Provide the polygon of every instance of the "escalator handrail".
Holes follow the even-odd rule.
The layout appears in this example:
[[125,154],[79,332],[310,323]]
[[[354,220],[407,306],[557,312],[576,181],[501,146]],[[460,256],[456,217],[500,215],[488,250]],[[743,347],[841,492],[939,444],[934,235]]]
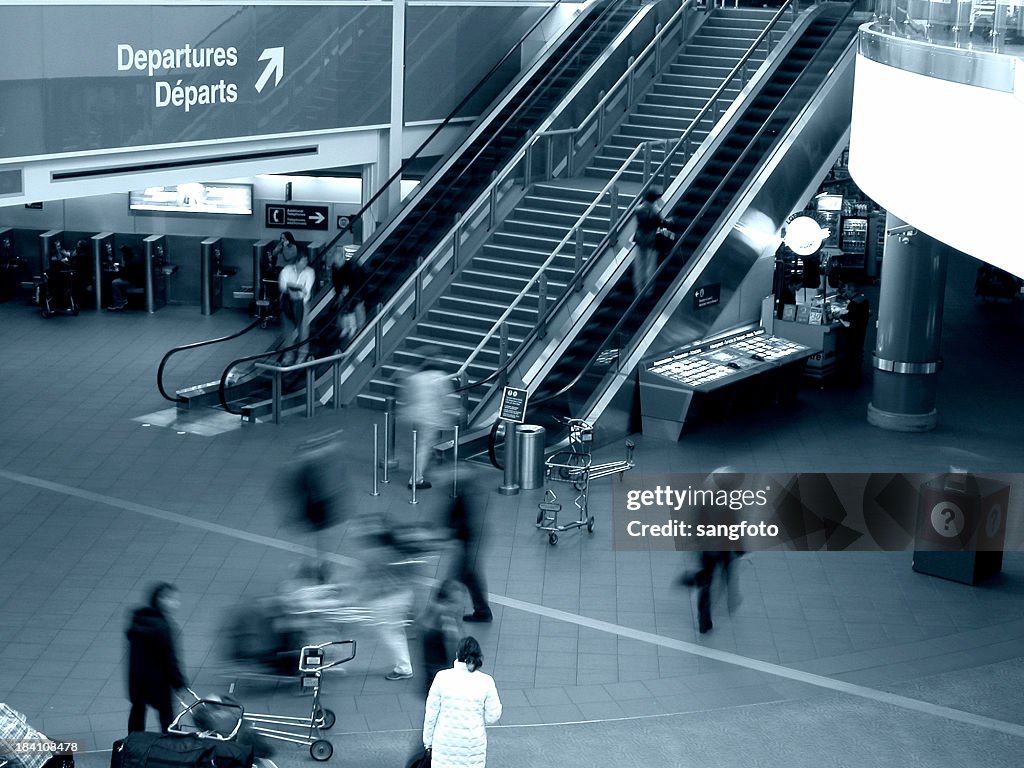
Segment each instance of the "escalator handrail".
[[457,117],[460,110],[482,89],[485,84],[510,58],[564,0],[556,0],[504,55],[476,84],[448,115],[441,121],[418,147],[382,185],[358,211],[350,215],[348,225],[337,233],[325,247],[322,252],[326,253],[335,247],[337,243],[388,189],[398,180],[416,158],[421,154],[434,138]]
[[[643,194],[665,169],[669,168],[680,149],[686,146],[685,139],[696,127],[703,116],[714,106],[736,76],[745,72],[745,64],[757,50],[787,9],[792,6],[795,0],[786,0],[708,101],[670,151],[666,151],[665,157],[636,196],[612,225],[610,231],[595,248],[594,255],[598,254],[613,240],[617,238]],[[665,144],[667,140],[651,140],[640,144],[623,163],[564,237],[511,304],[495,322],[461,367],[457,376],[461,376],[486,345],[491,341],[514,310],[524,299],[529,289],[538,282],[541,274],[558,256],[577,230],[582,230],[587,219],[602,199],[635,161],[644,148]],[[515,354],[494,372],[483,379],[460,387],[459,391],[475,388],[490,382],[519,359],[536,335],[538,329],[532,329]],[[574,275],[569,285],[545,314],[551,314],[559,310],[573,292],[572,285],[585,277],[597,260],[592,256],[583,266],[579,275]],[[657,37],[638,57],[634,65],[657,43]],[[666,23],[663,32],[668,31],[671,21]],[[539,140],[540,133],[533,140]]]
[[[375,332],[375,328],[388,311],[401,301],[406,299],[404,287],[413,284],[413,280],[418,280],[423,273],[433,267],[436,254],[440,252],[444,243],[444,239],[422,262],[410,275],[406,276],[403,282],[403,288],[396,291],[388,301],[377,308],[374,318],[367,323],[348,345],[353,355],[358,353],[357,347],[366,342],[370,334]],[[236,415],[240,413],[227,406],[225,393],[229,372],[238,364],[276,355],[299,348],[306,342],[297,342],[291,346],[285,348],[269,350],[265,352],[231,361],[224,370],[222,374],[218,393],[220,401],[227,411]],[[506,165],[506,174],[499,178],[507,178],[507,172],[525,155],[526,147],[522,147]],[[611,14],[621,6],[631,2],[631,0],[619,0],[610,4],[602,13],[601,18]],[[484,191],[473,204],[477,206],[487,199],[488,192]],[[564,53],[562,64],[574,55],[575,49]],[[371,283],[373,275],[364,277],[362,288]],[[586,38],[581,38],[573,47],[583,42]],[[492,182],[486,190],[492,189],[495,182]],[[359,296],[359,288],[354,295]],[[316,302],[320,303],[324,294]],[[329,247],[322,252],[329,251]],[[599,26],[600,20],[595,26]],[[470,218],[467,214],[466,219]]]
[[540,132],[536,135],[577,135],[583,132],[585,127],[591,122],[597,120],[600,114],[614,98],[618,98],[617,92],[623,87],[627,87],[632,75],[645,64],[648,57],[655,55],[657,45],[670,34],[670,30],[696,2],[696,0],[683,0],[679,8],[660,27],[651,42],[646,46],[642,52],[634,57],[633,61],[587,115],[577,125],[570,128]]
[[173,396],[169,395],[165,389],[163,379],[164,370],[171,357],[180,352],[222,342],[233,340],[250,331],[262,322],[258,318],[241,330],[229,335],[212,339],[177,346],[165,353],[158,367],[157,378],[158,390],[163,397],[171,402],[182,403],[187,402],[186,398],[177,395]]
[[[722,175],[716,187],[708,196],[699,212],[693,217],[684,231],[678,234],[675,244],[651,277],[646,289],[640,296],[636,296],[615,325],[606,335],[598,350],[573,379],[556,392],[539,397],[532,401],[535,405],[553,400],[571,390],[597,362],[602,352],[621,330],[624,324],[636,309],[638,304],[647,298],[652,286],[656,284],[658,276],[667,269],[676,257],[682,243],[703,216],[723,186],[731,179],[732,173],[746,157],[789,95],[800,83],[805,74],[842,27],[844,22],[854,10],[855,4],[849,3],[845,13],[837,20],[835,25],[806,64],[802,72],[790,85],[768,117],[764,121],[755,135],[749,140],[729,172]],[[618,360],[622,360],[622,352],[620,348]],[[693,263],[687,273],[693,269]]]

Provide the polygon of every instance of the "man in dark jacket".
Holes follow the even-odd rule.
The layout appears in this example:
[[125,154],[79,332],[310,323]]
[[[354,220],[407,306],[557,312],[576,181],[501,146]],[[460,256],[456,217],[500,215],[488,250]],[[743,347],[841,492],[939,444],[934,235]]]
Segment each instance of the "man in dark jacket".
[[177,658],[175,638],[176,631],[170,621],[170,616],[180,605],[178,590],[172,585],[163,581],[152,588],[148,605],[135,610],[126,633],[129,644],[128,688],[131,705],[128,728],[129,732],[145,730],[146,710],[149,705],[157,710],[162,731],[166,732],[173,719],[172,692],[187,686]]
[[485,530],[483,512],[487,498],[477,478],[469,478],[463,484],[463,489],[450,507],[448,524],[456,545],[455,558],[448,578],[465,584],[471,598],[473,609],[472,613],[463,616],[464,621],[489,623],[493,619],[487,596],[486,584],[480,569],[479,561],[483,549]]

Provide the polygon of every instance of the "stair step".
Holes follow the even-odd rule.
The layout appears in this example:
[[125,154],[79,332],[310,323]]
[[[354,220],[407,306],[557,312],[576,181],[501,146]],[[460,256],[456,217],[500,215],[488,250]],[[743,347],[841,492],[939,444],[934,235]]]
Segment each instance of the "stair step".
[[[562,211],[531,208],[520,206],[515,209],[512,214],[513,220],[520,221],[528,221],[561,225],[567,231],[578,222],[580,215]],[[599,209],[595,209],[588,218],[588,223],[594,228],[608,229],[610,207],[606,205],[604,215],[601,215]]]
[[[438,303],[439,310],[471,314],[476,313],[489,315],[493,314],[495,319],[503,314],[510,305],[512,301],[495,301],[493,297],[471,297],[461,296],[453,293],[441,297]],[[536,323],[537,313],[536,301],[535,296],[530,302],[517,304],[509,314],[509,319],[513,321],[532,325]]]
[[[473,312],[448,310],[435,308],[428,311],[427,316],[428,321],[451,326],[457,326],[474,329],[485,333],[490,331],[494,324],[503,313],[495,310],[492,314],[486,314],[482,311]],[[532,330],[533,324],[508,318],[504,322],[508,325],[510,336],[514,334],[523,338]]]
[[[492,273],[500,273],[506,275],[524,276],[529,278],[535,275],[543,261],[532,263],[507,259],[499,259],[483,256],[478,256],[473,258],[470,265],[472,268]],[[557,256],[545,270],[549,279],[556,275],[563,275],[566,282],[570,280],[574,273],[574,258],[571,252],[563,252]]]
[[[484,246],[484,251],[490,251],[503,254],[513,253],[520,254],[525,258],[530,258],[530,254],[551,254],[562,238],[539,238],[525,233],[500,231],[494,233],[490,242]],[[586,257],[595,250],[597,240],[585,240],[583,246],[583,252]],[[575,248],[574,242],[571,247]]]
[[[408,338],[433,339],[462,344],[468,344],[473,349],[484,337],[487,330],[481,331],[465,327],[448,325],[430,322],[419,322],[417,326],[415,335]],[[518,346],[525,338],[527,334],[515,334],[509,333],[509,343]],[[487,340],[487,347],[496,347],[500,344],[499,336],[495,335]]]
[[[510,219],[505,222],[504,226],[506,231],[549,238],[559,242],[569,231],[568,226],[559,226],[554,224]],[[584,242],[594,244],[600,243],[608,232],[584,227]]]

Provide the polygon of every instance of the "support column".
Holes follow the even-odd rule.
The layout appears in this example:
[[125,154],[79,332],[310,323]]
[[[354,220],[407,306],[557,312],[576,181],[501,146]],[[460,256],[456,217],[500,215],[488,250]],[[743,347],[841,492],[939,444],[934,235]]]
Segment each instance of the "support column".
[[[406,4],[404,0],[393,0],[392,5],[393,20],[392,29],[390,124],[388,147],[388,158],[386,167],[388,179],[401,168],[403,153],[404,113],[404,69]],[[386,204],[385,216],[380,218],[383,221],[397,210],[401,202],[400,179],[396,179],[385,194]]]
[[937,374],[941,368],[941,329],[948,246],[915,229],[893,215],[888,213],[880,286],[877,335],[873,364],[874,371],[872,399],[868,406],[868,422],[874,426],[895,431],[919,432],[933,429],[937,422],[936,397]]

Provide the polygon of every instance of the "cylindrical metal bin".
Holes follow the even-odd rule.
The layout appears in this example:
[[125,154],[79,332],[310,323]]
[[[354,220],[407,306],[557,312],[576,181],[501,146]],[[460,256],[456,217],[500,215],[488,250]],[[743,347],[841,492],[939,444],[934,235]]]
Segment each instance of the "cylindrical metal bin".
[[519,457],[519,484],[522,490],[531,490],[543,487],[545,474],[544,453],[546,445],[546,431],[544,427],[526,424],[515,427],[518,435]]

